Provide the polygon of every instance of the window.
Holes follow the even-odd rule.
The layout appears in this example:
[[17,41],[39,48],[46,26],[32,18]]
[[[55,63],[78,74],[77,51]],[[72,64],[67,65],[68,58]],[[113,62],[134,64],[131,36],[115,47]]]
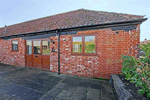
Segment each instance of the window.
[[91,34],[93,35],[76,35],[72,36],[72,54],[81,55],[96,55],[96,36],[97,38],[96,34]]
[[42,43],[42,51],[43,55],[49,55],[50,51],[50,45],[49,41],[47,41],[43,40]]
[[85,53],[95,53],[95,36],[85,36]]
[[18,51],[18,41],[16,40],[14,41],[12,41],[12,51]]
[[73,53],[82,53],[82,37],[73,37]]
[[27,40],[26,43],[26,54],[32,54],[32,41],[31,40]]
[[33,41],[33,54],[41,54],[41,50],[40,49],[41,45],[41,41]]

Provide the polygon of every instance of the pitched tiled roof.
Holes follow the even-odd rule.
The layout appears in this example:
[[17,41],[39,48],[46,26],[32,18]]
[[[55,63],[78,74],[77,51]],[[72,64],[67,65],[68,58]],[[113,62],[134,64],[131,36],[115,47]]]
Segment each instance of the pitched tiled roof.
[[80,10],[76,10],[68,12],[46,17],[33,20],[24,22],[18,24],[7,26],[7,31],[8,32],[4,33],[5,29],[4,27],[2,28],[0,28],[0,36],[5,36],[9,35],[25,33],[32,32],[47,30],[62,28],[74,27],[81,26],[90,25],[94,24],[93,25],[105,23],[117,22],[124,21],[128,21],[132,20],[143,19],[144,16],[134,15],[125,14],[119,13],[110,12],[96,11],[91,10],[79,9]]
[[150,43],[150,40],[144,40],[146,41],[142,41],[141,40],[140,45],[142,44],[146,44]]

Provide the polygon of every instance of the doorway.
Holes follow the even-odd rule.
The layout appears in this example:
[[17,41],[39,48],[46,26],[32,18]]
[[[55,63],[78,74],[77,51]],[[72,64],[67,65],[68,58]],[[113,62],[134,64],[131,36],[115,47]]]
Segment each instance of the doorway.
[[49,38],[46,38],[42,39],[38,39],[26,40],[26,54],[25,61],[26,59],[25,63],[25,66],[28,67],[42,68],[43,69],[50,70],[50,47]]

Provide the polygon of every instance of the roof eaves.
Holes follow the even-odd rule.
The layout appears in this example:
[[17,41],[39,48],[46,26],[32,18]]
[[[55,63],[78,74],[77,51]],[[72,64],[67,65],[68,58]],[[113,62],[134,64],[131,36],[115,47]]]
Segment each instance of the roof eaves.
[[8,38],[13,36],[14,38],[14,36],[29,35],[33,35],[38,34],[39,35],[41,33],[45,33],[43,32],[48,33],[52,32],[51,33],[56,32],[56,30],[67,31],[73,30],[78,29],[76,30],[81,30],[85,28],[90,28],[100,26],[107,26],[111,25],[109,26],[113,25],[117,25],[118,24],[119,25],[127,23],[141,23],[147,20],[149,18],[142,18],[144,19],[131,20],[127,21],[123,21],[111,22],[98,24],[94,25],[92,23],[92,25],[78,26],[76,27],[62,28],[49,30],[39,31],[34,32],[24,33],[17,34],[5,36],[0,37],[0,39],[7,37],[8,37]]

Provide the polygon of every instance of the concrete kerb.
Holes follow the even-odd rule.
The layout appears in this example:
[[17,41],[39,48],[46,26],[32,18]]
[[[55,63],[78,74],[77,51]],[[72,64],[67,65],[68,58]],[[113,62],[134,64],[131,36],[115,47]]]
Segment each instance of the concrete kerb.
[[132,97],[133,97],[131,93],[130,93],[124,88],[125,86],[121,80],[118,75],[112,74],[110,78],[110,83],[112,88],[114,88],[116,95],[118,100],[127,100]]

